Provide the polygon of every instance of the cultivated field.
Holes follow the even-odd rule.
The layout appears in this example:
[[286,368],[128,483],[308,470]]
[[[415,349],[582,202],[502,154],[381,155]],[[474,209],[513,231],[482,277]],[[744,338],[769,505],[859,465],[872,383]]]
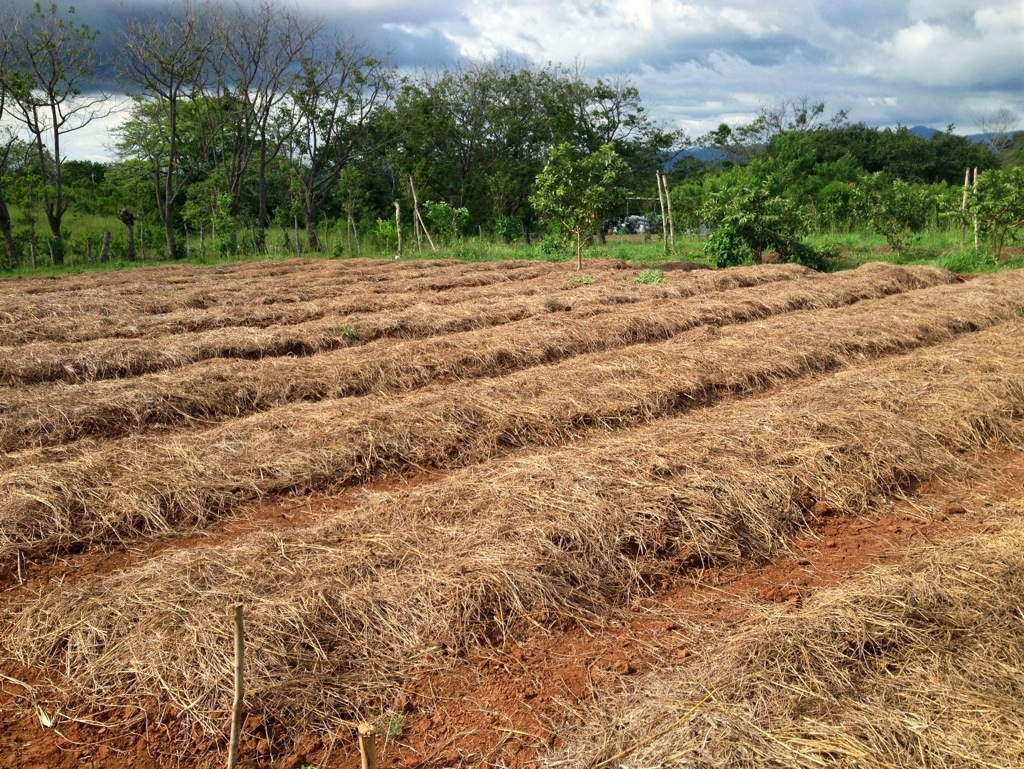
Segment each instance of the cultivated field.
[[1024,273],[1008,272],[965,281],[940,269],[873,264],[833,275],[789,265],[666,272],[657,285],[638,283],[634,269],[595,259],[583,280],[559,263],[292,261],[207,268],[181,267],[0,283],[0,767],[207,767],[224,761],[232,693],[232,605],[245,608],[247,652],[242,766],[358,766],[353,725],[376,723],[381,766],[610,767],[1024,766],[1024,617],[1018,600],[1024,585]]

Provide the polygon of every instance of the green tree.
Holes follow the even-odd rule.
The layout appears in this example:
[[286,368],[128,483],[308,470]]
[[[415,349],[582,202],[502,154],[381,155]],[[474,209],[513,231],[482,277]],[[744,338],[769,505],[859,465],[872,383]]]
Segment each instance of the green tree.
[[584,243],[593,235],[599,216],[621,198],[622,191],[617,181],[627,168],[609,143],[592,153],[581,156],[569,143],[562,143],[551,150],[546,165],[537,178],[531,202],[541,215],[558,222],[566,236],[575,242],[576,270],[582,270],[582,254]]
[[1024,227],[1024,166],[1016,166],[1005,169],[989,171],[979,176],[977,185],[970,198],[970,210],[978,219],[981,230],[992,243],[997,261],[1001,260],[1006,242],[1016,237]]
[[923,230],[929,223],[934,207],[934,201],[929,188],[923,185],[910,184],[900,179],[891,180],[882,173],[867,176],[857,188],[859,206],[863,216],[876,231],[884,237],[889,245],[900,255],[906,253],[910,236]]
[[[7,126],[1,126],[0,131],[0,234],[3,238],[7,257],[7,269],[13,269],[17,265],[18,259],[17,247],[14,238],[12,221],[4,188],[9,186],[9,181],[7,177],[9,162],[13,148],[17,139],[13,131]],[[7,94],[0,83],[0,124],[2,124],[7,100]],[[4,52],[0,50],[0,67],[3,67]]]
[[53,264],[62,264],[64,256],[62,220],[69,206],[66,196],[63,176],[64,160],[62,141],[67,134],[83,128],[95,119],[109,113],[107,95],[95,92],[87,96],[84,90],[90,83],[97,65],[96,40],[99,33],[75,21],[73,6],[62,12],[53,2],[45,10],[38,0],[27,15],[5,14],[0,20],[0,48],[3,52],[0,68],[0,87],[9,101],[13,115],[26,129],[35,147],[39,174],[44,182],[41,200],[51,235],[51,251]]
[[311,46],[322,31],[323,20],[309,17],[279,0],[258,0],[248,9],[239,5],[219,13],[211,59],[214,78],[212,92],[206,95],[207,101],[220,102],[224,108],[212,110],[209,136],[214,149],[221,150],[212,154],[212,162],[223,176],[230,201],[228,216],[234,219],[240,215],[246,183],[254,172],[256,192],[255,239],[258,251],[265,246],[265,232],[270,220],[268,178],[273,164],[296,127],[292,120],[275,120],[300,75],[299,62],[311,53]]
[[375,113],[386,108],[391,101],[394,85],[395,70],[386,59],[373,55],[366,43],[353,37],[322,41],[322,48],[303,58],[290,98],[290,118],[295,128],[291,141],[292,157],[301,187],[307,239],[310,249],[316,251],[321,249],[317,232],[317,224],[322,208],[337,193],[340,174],[361,155],[372,150],[371,139],[377,137],[368,129]]
[[702,210],[702,216],[712,229],[712,233],[705,245],[705,252],[713,258],[719,267],[762,262],[766,252],[775,252],[782,261],[802,263],[816,268],[821,266],[821,255],[801,242],[810,228],[807,212],[790,199],[778,194],[770,179],[751,172],[733,174],[737,177],[733,184],[724,186],[714,193],[707,195]]
[[208,59],[213,42],[212,11],[209,6],[200,6],[190,0],[186,0],[179,9],[146,19],[133,19],[128,22],[123,56],[118,60],[122,75],[135,90],[136,107],[132,119],[122,127],[119,148],[123,157],[139,157],[150,164],[155,185],[158,208],[163,222],[167,256],[173,259],[179,256],[176,231],[178,198],[186,182],[179,166],[179,115],[182,104],[198,96],[209,76]]
[[456,208],[445,202],[425,201],[423,205],[426,219],[434,232],[438,234],[443,243],[450,244],[464,232],[469,220],[469,211],[464,207]]

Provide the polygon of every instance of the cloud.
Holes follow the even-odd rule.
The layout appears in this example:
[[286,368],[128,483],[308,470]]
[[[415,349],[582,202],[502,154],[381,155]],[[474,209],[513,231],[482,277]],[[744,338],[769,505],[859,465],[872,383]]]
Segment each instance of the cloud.
[[[379,51],[387,51],[404,71],[437,68],[506,55],[541,64],[583,65],[590,77],[630,74],[656,118],[696,135],[725,123],[752,120],[760,105],[803,95],[826,102],[830,111],[847,107],[853,119],[873,125],[930,124],[940,128],[951,122],[972,131],[979,115],[1005,107],[1024,115],[1024,13],[1019,0],[789,0],[782,4],[756,0],[382,0],[297,0],[296,6],[312,15],[322,15],[329,27],[354,33]],[[125,17],[171,6],[158,0],[92,0],[79,4],[78,17],[101,31],[101,40],[116,50],[120,23]],[[31,8],[31,0],[7,0],[20,10]]]

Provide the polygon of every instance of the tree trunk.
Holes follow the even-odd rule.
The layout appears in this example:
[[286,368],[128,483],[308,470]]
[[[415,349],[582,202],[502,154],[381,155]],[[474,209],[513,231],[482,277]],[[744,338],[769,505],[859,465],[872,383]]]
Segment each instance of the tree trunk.
[[397,244],[397,254],[396,258],[400,258],[402,255],[402,237],[400,215],[400,206],[398,201],[394,201],[396,226]]
[[131,211],[124,207],[118,214],[118,218],[125,224],[127,232],[127,253],[126,257],[128,261],[136,261],[135,242],[135,218]]
[[318,212],[316,203],[313,198],[312,191],[307,189],[305,204],[307,241],[309,250],[313,252],[319,252],[321,249],[317,233],[317,220]]
[[167,169],[164,181],[165,188],[164,193],[163,219],[167,251],[167,257],[172,260],[178,258],[176,238],[174,227],[174,199],[175,195],[174,182],[174,177],[177,161],[177,99],[172,97],[169,101],[169,139]]
[[269,213],[267,201],[268,194],[267,189],[266,173],[268,164],[265,131],[261,135],[258,175],[258,215],[256,241],[257,252],[262,254],[266,253],[266,232],[269,222]]
[[15,242],[13,236],[12,222],[10,216],[9,210],[1,190],[0,191],[0,232],[3,236],[7,257],[7,268],[12,270],[16,267],[18,260],[18,256]]

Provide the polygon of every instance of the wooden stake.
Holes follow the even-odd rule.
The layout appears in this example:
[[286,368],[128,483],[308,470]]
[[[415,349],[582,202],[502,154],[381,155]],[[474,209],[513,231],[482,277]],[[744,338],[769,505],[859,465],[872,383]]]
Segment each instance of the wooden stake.
[[420,220],[418,214],[418,203],[412,175],[409,179],[413,202],[413,217],[414,231],[417,242],[417,251],[422,253],[422,233],[420,225]]
[[400,217],[400,206],[398,201],[394,201],[396,223],[397,245],[398,252],[397,256],[401,258],[402,252],[402,239]]
[[423,219],[418,207],[418,199],[412,176],[409,179],[413,198],[414,208],[414,216],[426,237],[431,247],[432,251],[436,252],[437,248]]
[[664,250],[667,256],[669,247],[668,241],[665,200],[662,194],[662,177],[660,171],[656,171],[656,180],[658,191],[658,196],[662,220],[661,232]]
[[672,254],[675,250],[675,240],[673,214],[669,189],[665,175],[661,173],[661,179],[664,189],[668,218],[667,220]]
[[242,720],[242,711],[244,691],[244,626],[243,607],[241,603],[234,605],[234,649],[235,653],[234,672],[234,699],[232,709],[232,716],[227,769],[235,769],[238,759],[238,753]]
[[959,237],[959,244],[962,249],[965,244],[966,222],[966,211],[968,202],[971,173],[970,167],[965,170],[965,179],[963,187],[962,206],[962,210]]
[[376,752],[375,743],[376,731],[374,725],[367,723],[362,723],[358,725],[359,745],[361,760],[361,769],[376,769]]
[[[974,241],[975,251],[979,248],[980,244],[979,240],[979,220],[977,215],[973,216],[974,234]],[[973,186],[975,194],[977,194],[978,174],[978,170],[975,166],[973,176]]]

